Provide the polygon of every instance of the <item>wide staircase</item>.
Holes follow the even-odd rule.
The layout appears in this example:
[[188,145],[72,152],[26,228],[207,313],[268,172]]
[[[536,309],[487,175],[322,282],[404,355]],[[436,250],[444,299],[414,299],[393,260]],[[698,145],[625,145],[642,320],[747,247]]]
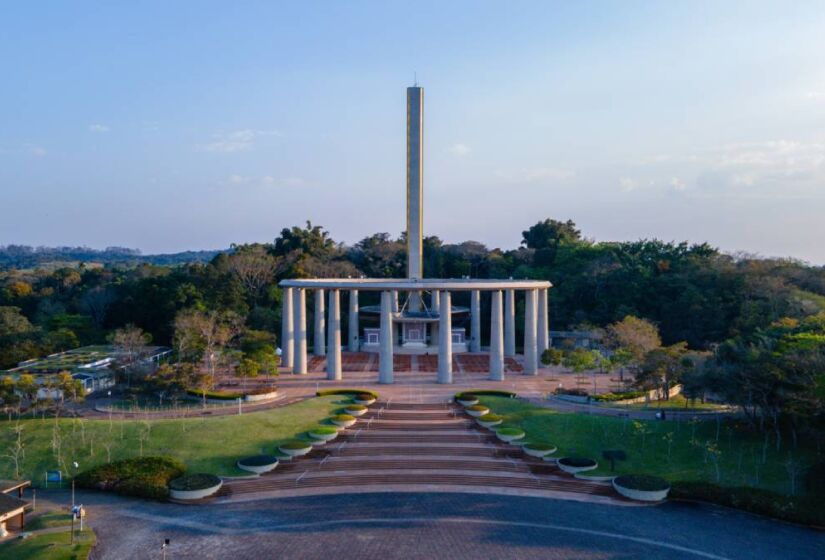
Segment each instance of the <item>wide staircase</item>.
[[620,500],[609,484],[576,479],[560,471],[554,462],[543,461],[524,454],[520,447],[501,442],[490,432],[481,428],[456,405],[441,403],[422,404],[376,402],[355,425],[344,431],[332,442],[316,447],[306,456],[282,461],[275,470],[259,477],[227,480],[217,496],[218,500],[248,499],[257,494],[296,494],[358,491],[366,488],[396,490],[406,489],[493,492],[533,495],[550,495],[598,501]]

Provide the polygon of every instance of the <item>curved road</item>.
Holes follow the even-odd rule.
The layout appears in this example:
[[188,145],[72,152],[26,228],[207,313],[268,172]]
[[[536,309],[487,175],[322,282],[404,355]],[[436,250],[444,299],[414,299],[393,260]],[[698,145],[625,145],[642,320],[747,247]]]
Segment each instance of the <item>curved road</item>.
[[[659,506],[631,508],[550,499],[449,493],[355,494],[278,499],[217,506],[188,506],[155,503],[85,492],[78,497],[88,507],[90,524],[97,530],[99,542],[94,559],[159,558],[162,539],[171,538],[167,559],[229,558],[233,560],[279,558],[477,559],[482,558],[543,559],[604,559],[608,558],[683,559],[807,559],[820,557],[825,547],[825,533],[819,532],[711,506],[673,502]],[[43,493],[37,501],[66,502],[67,492]]]

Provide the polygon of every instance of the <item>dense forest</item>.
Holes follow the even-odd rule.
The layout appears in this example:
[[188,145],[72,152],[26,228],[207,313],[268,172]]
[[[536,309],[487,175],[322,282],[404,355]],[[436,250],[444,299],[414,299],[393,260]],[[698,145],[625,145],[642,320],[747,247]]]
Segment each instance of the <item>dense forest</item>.
[[174,265],[195,262],[208,262],[221,251],[190,251],[169,254],[143,255],[139,250],[119,247],[108,247],[102,251],[86,247],[34,247],[21,245],[0,246],[0,270],[45,268],[54,269],[72,265],[89,267],[110,264],[129,265],[141,264]]

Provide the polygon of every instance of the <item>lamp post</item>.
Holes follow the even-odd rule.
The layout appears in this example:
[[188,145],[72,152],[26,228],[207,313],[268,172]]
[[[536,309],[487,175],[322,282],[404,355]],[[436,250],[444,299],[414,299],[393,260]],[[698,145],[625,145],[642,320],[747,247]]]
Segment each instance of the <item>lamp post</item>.
[[75,476],[80,465],[76,462],[72,462],[73,472],[71,482],[71,492],[72,508],[76,507],[75,506]]
[[163,560],[166,560],[166,550],[167,548],[170,544],[170,540],[169,538],[165,538],[164,542],[161,547]]

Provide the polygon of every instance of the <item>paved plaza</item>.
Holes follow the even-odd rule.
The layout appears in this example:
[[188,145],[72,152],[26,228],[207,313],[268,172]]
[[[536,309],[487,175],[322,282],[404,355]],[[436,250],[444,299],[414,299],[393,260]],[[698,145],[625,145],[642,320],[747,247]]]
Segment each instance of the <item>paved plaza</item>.
[[[101,560],[160,558],[160,545],[165,537],[171,539],[167,559],[245,559],[288,558],[475,559],[479,558],[546,559],[687,559],[691,558],[732,559],[808,559],[820,557],[825,547],[825,534],[727,509],[697,504],[670,502],[653,507],[627,507],[540,498],[462,494],[349,494],[319,497],[290,498],[208,506],[188,506],[129,499],[101,493],[80,492],[78,499],[88,507],[90,523],[98,533],[99,544],[92,557]],[[67,491],[41,492],[37,498],[41,508],[45,502],[66,504],[69,499]]]

